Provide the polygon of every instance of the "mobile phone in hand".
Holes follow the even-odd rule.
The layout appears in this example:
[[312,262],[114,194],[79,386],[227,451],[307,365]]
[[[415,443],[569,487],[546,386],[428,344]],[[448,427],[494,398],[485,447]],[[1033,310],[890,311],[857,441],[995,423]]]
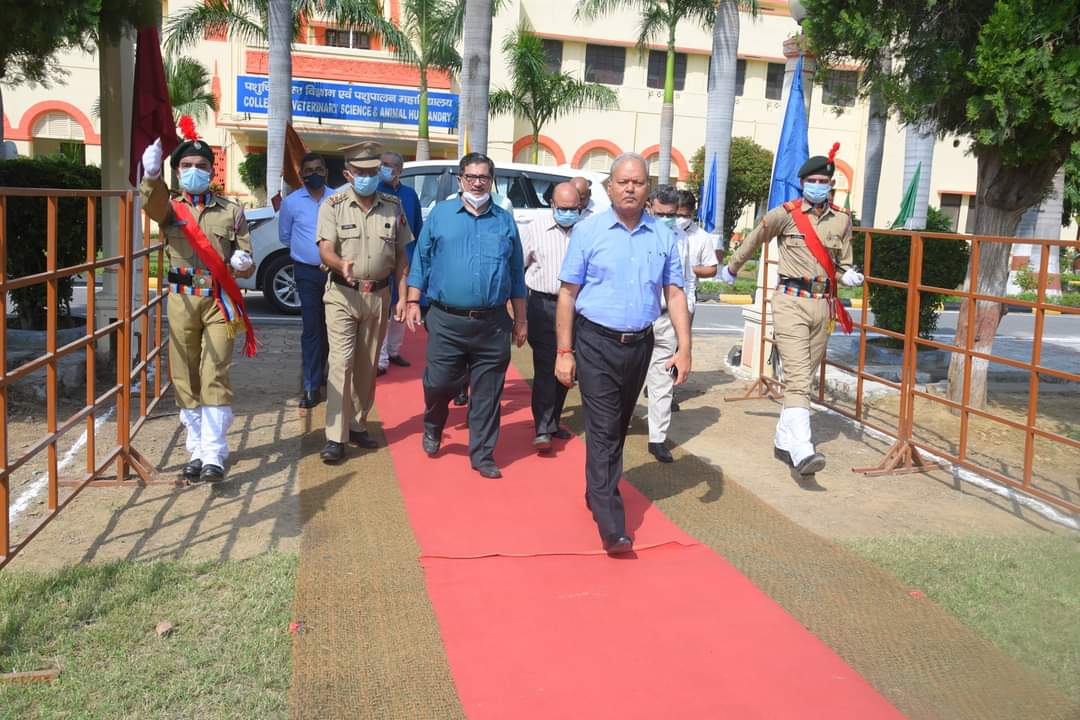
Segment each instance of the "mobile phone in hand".
[[677,380],[678,376],[678,370],[677,365],[673,365],[668,369],[668,373],[673,380]]

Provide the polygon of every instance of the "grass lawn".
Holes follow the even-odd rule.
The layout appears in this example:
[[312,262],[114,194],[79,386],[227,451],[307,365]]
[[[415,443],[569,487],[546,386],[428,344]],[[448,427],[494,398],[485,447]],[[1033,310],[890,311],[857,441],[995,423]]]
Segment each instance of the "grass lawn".
[[[297,560],[296,555],[268,554],[251,560],[201,563],[166,562],[146,563],[125,562],[75,566],[48,573],[0,571],[0,671],[23,671],[59,666],[62,670],[58,681],[25,684],[0,684],[0,718],[285,718],[291,667],[291,637],[288,631]],[[176,627],[167,638],[156,637],[155,626],[164,619]]]
[[1061,688],[1069,696],[1080,703],[1080,538],[1073,536],[1023,537],[975,537],[951,538],[939,537],[863,539],[848,543],[850,548],[886,569],[911,588],[918,589],[969,627]]

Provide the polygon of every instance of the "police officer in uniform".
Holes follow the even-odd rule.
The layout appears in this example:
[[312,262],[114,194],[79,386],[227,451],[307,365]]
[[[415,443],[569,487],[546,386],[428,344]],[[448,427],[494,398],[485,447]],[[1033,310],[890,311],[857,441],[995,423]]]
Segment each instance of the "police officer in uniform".
[[829,202],[835,168],[834,158],[838,143],[828,155],[810,157],[799,170],[803,197],[774,208],[738,248],[721,272],[722,281],[733,285],[738,269],[755,255],[762,244],[776,237],[779,245],[779,282],[772,299],[774,338],[783,366],[785,387],[784,404],[774,439],[775,455],[804,475],[810,475],[825,468],[825,456],[815,451],[811,436],[809,410],[812,377],[823,359],[834,322],[839,319],[850,331],[849,321],[836,295],[836,282],[853,287],[863,284],[863,275],[853,266],[851,218],[847,212]]
[[181,194],[175,199],[180,207],[175,207],[162,177],[163,154],[160,139],[145,149],[142,159],[144,176],[139,191],[146,215],[157,222],[167,245],[169,295],[167,305],[169,332],[169,369],[182,425],[187,429],[186,444],[190,457],[182,472],[188,482],[215,482],[224,478],[228,447],[226,434],[233,418],[232,409],[233,393],[229,379],[239,311],[229,300],[222,300],[221,278],[215,276],[188,236],[187,222],[178,213],[195,219],[209,251],[217,254],[219,269],[239,277],[248,277],[255,272],[247,223],[242,208],[209,191],[214,159],[212,148],[196,136],[188,118],[188,139],[179,145],[169,158],[178,172]]
[[322,262],[330,270],[324,297],[329,344],[329,374],[326,415],[326,444],[319,454],[323,462],[334,463],[344,459],[346,441],[367,449],[377,447],[377,442],[367,434],[366,419],[373,402],[377,360],[390,312],[390,275],[398,279],[399,301],[393,315],[398,322],[404,319],[405,285],[409,264],[405,247],[413,238],[396,196],[377,192],[380,180],[378,173],[382,149],[378,142],[368,140],[344,148],[347,188],[337,193],[320,208],[317,235]]

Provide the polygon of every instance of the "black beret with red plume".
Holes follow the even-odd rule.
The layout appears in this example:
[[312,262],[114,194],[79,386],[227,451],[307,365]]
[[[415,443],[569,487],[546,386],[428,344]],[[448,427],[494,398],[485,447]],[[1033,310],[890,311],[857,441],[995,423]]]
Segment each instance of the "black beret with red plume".
[[179,125],[180,131],[184,140],[171,155],[170,158],[174,166],[183,158],[189,156],[199,156],[208,160],[212,165],[214,161],[213,151],[209,145],[199,137],[192,117],[186,115],[180,118]]
[[835,171],[835,158],[840,146],[838,142],[833,144],[828,156],[814,156],[809,158],[800,168],[798,174],[799,179],[811,175],[820,174],[832,177]]

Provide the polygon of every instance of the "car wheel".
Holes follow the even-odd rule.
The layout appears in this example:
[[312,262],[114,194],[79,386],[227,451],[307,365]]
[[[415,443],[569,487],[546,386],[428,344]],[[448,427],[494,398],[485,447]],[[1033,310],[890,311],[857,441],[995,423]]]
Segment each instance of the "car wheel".
[[300,298],[295,278],[292,259],[288,254],[283,253],[270,260],[262,279],[262,290],[265,297],[278,313],[296,315],[301,313]]

